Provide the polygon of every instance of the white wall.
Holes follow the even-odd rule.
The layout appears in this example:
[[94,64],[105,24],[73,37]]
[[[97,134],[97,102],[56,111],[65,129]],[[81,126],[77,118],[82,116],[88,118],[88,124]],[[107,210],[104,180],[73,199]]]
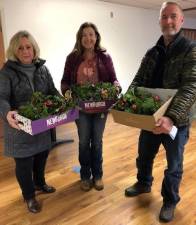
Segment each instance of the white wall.
[[186,14],[185,16],[185,20],[183,26],[184,28],[195,29],[196,29],[196,19],[190,18],[186,18]]
[[[96,1],[80,0],[1,0],[0,9],[1,9],[3,30],[4,32],[5,46],[7,46],[12,35],[19,30],[25,29],[31,32],[38,42],[41,49],[41,57],[47,60],[47,65],[53,77],[57,88],[59,89],[65,61],[66,57],[72,49],[74,45],[76,32],[81,24],[86,21],[91,21],[97,25],[102,37],[102,44],[112,56],[118,79],[123,87],[123,91],[125,91],[133,78],[139,66],[141,60],[147,49],[152,46],[157,40],[160,34],[158,22],[158,11],[147,10]],[[113,18],[110,17],[112,11],[113,13]]]

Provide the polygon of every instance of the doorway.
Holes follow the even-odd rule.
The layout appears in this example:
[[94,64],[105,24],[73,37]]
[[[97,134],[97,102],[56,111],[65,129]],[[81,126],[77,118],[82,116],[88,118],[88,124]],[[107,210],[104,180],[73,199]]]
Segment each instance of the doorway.
[[[3,39],[2,23],[1,22],[1,11],[0,14],[0,69],[1,69],[5,61],[5,51]],[[3,136],[3,123],[1,118],[0,120],[0,138],[4,137]]]
[[5,61],[5,51],[3,39],[2,22],[1,24],[1,11],[0,14],[0,69],[1,69]]

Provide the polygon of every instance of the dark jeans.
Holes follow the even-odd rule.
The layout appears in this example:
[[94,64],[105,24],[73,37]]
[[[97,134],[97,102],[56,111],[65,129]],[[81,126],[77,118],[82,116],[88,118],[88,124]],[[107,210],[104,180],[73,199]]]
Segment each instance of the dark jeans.
[[138,171],[137,178],[139,183],[149,186],[153,185],[152,184],[153,178],[152,174],[153,162],[156,155],[159,149],[160,144],[164,144],[163,145],[166,151],[167,167],[164,172],[164,178],[162,184],[162,189],[161,193],[163,198],[163,202],[167,204],[172,204],[176,205],[180,201],[179,192],[179,186],[182,178],[183,168],[183,157],[184,147],[188,140],[189,136],[189,126],[186,126],[179,128],[176,136],[173,141],[170,136],[165,134],[156,135],[151,132],[146,131],[142,130],[140,134],[138,148],[138,156],[136,160]]
[[90,179],[92,175],[94,179],[98,179],[102,177],[103,175],[102,164],[103,160],[102,155],[102,139],[106,121],[107,117],[107,113],[102,113],[88,114],[81,112],[80,111],[79,117],[80,118],[76,120],[76,124],[78,129],[79,143],[79,160],[81,168],[80,171],[81,180]]
[[45,179],[44,174],[46,162],[48,155],[49,151],[45,151],[30,157],[24,158],[14,158],[15,160],[16,166],[15,170],[16,174],[16,177],[21,188],[24,199],[29,199],[33,197],[35,197],[35,185],[39,186],[43,186],[45,183]]

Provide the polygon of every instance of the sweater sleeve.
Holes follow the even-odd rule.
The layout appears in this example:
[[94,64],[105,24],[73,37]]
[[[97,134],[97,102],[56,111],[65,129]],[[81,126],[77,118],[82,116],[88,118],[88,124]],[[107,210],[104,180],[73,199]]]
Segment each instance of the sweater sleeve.
[[65,64],[63,76],[61,80],[61,91],[63,95],[65,94],[66,90],[68,90],[70,88],[71,82],[71,74],[73,74],[73,71],[74,67],[73,69],[74,63],[72,61],[72,55],[70,54],[69,56],[68,54]]
[[116,74],[113,63],[111,56],[109,54],[105,54],[106,58],[105,66],[107,67],[107,70],[109,74],[110,81],[111,83],[119,88],[119,91],[120,93],[122,89],[118,80],[116,76]]
[[196,100],[196,44],[194,47],[190,48],[184,60],[183,70],[181,71],[182,77],[182,85],[178,90],[178,91],[174,97],[172,102],[169,107],[165,115],[171,118],[177,127],[181,120],[185,120],[184,119],[187,115],[187,113],[195,102]]
[[106,65],[108,72],[110,76],[110,80],[112,84],[113,83],[116,81],[117,81],[116,73],[114,67],[112,59],[110,55],[108,54],[106,54]]

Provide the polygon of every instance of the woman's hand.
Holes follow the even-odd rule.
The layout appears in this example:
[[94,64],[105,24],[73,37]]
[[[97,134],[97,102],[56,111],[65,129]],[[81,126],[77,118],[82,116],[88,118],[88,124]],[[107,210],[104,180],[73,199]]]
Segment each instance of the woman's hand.
[[18,112],[14,111],[10,111],[8,112],[6,117],[8,122],[11,127],[16,129],[20,130],[20,128],[18,124],[18,122],[15,118],[14,115]]

